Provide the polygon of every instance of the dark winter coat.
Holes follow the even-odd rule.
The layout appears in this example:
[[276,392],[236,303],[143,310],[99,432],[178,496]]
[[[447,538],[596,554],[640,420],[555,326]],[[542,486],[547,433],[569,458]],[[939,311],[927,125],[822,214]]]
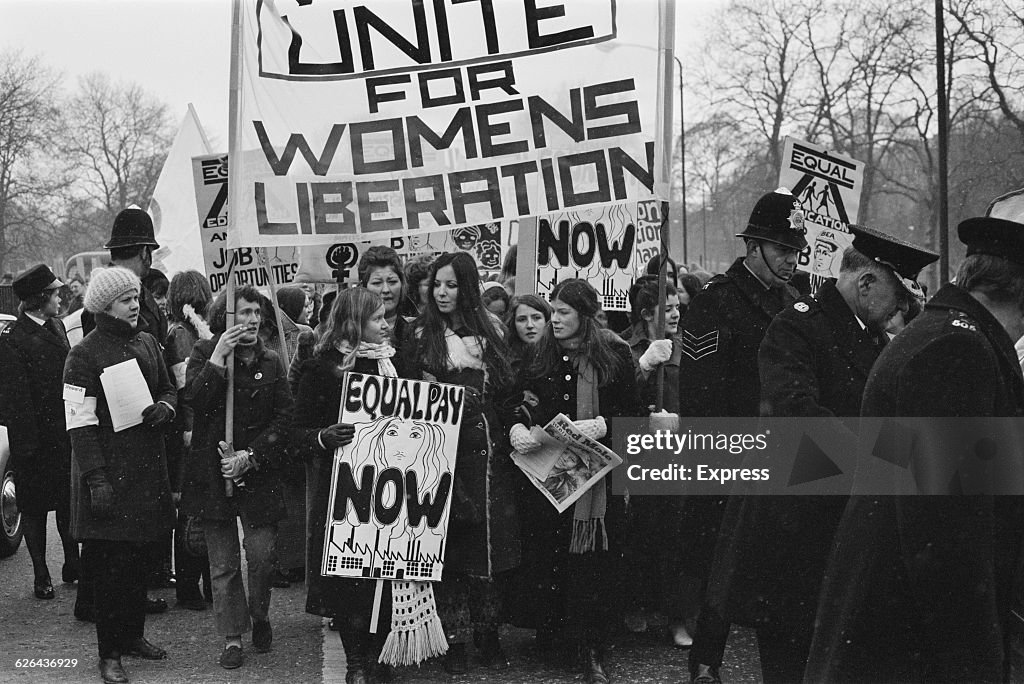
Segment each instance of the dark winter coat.
[[[637,324],[632,327],[626,342],[630,348],[635,368],[637,383],[643,404],[648,407],[655,406],[657,391],[657,368],[645,377],[639,365],[639,359],[650,346],[651,342],[643,324]],[[680,365],[682,353],[679,337],[672,336],[672,354],[668,361],[664,363],[663,394],[663,409],[669,412],[678,414],[680,407],[679,399]]]
[[[777,633],[797,635],[801,644],[810,641],[818,593],[837,526],[848,498],[840,495],[816,496],[755,496],[730,498],[721,534],[715,562],[724,570],[711,580],[713,586],[727,578],[731,616],[736,622],[769,628]],[[880,340],[862,327],[831,279],[825,282],[814,297],[805,296],[778,314],[768,328],[759,350],[762,415],[781,417],[851,417],[859,415],[860,401],[872,365],[882,349]],[[833,428],[857,439],[848,426],[837,421]]]
[[63,325],[57,318],[50,319],[44,327],[23,313],[0,333],[0,420],[7,428],[19,510],[32,514],[41,514],[51,510],[67,512],[69,508],[71,451],[64,418],[63,383],[64,366],[70,347]]
[[[522,512],[524,537],[524,565],[518,603],[514,610],[519,613],[517,621],[551,626],[553,620],[560,622],[567,636],[593,641],[603,641],[620,627],[627,591],[627,569],[624,563],[626,519],[623,497],[611,495],[611,477],[618,475],[614,471],[597,485],[606,487],[608,502],[604,520],[608,538],[608,549],[579,554],[569,554],[573,523],[573,506],[561,514],[538,492],[531,493]],[[521,389],[533,392],[540,400],[531,413],[535,425],[543,426],[560,413],[573,420],[577,417],[577,370],[571,353],[567,351],[561,355],[558,366],[542,377],[522,377]],[[618,357],[618,369],[612,378],[598,388],[598,414],[606,419],[608,434],[600,441],[610,448],[614,417],[646,416],[648,412],[639,397],[630,348],[609,330],[607,337]]]
[[196,342],[188,363],[185,400],[194,413],[192,448],[185,457],[181,508],[185,514],[220,520],[232,519],[244,511],[251,522],[257,525],[274,523],[285,517],[285,507],[282,495],[281,466],[286,461],[292,404],[285,368],[277,354],[258,341],[255,348],[255,356],[248,364],[235,354],[234,383],[233,446],[235,450],[252,449],[254,460],[258,467],[244,475],[244,486],[234,488],[233,497],[226,496],[217,444],[225,438],[226,369],[209,361],[220,336],[215,338]]
[[[432,376],[438,382],[462,386],[466,388],[454,477],[453,495],[446,541],[445,570],[487,578],[518,566],[521,557],[519,527],[515,504],[515,492],[520,472],[511,460],[506,417],[498,412],[512,388],[507,380],[503,384],[495,378],[495,372],[489,365],[486,371],[475,368],[433,368],[426,365],[422,343],[415,328],[411,328],[399,352],[398,372],[403,377],[419,380]],[[463,339],[471,336],[468,330],[458,329],[454,333]]]
[[[680,324],[682,353],[679,371],[680,415],[685,416],[718,417],[754,417],[760,415],[761,389],[757,355],[765,332],[776,315],[796,301],[797,291],[787,285],[767,289],[747,268],[739,257],[725,273],[712,278],[692,300]],[[683,525],[686,536],[683,542],[689,550],[685,560],[686,572],[694,577],[707,579],[726,503],[725,497],[699,496],[688,498],[684,504]]]
[[[345,373],[342,369],[344,358],[341,352],[333,349],[320,356],[307,360],[302,367],[297,391],[292,436],[293,448],[306,462],[308,505],[306,540],[307,593],[306,612],[327,617],[345,616],[345,621],[357,624],[370,618],[375,581],[321,575],[325,545],[334,451],[322,447],[318,439],[319,430],[337,422]],[[372,359],[357,359],[352,372],[379,375],[377,360]],[[386,630],[390,627],[390,608],[382,604],[381,627]]]
[[[951,488],[942,496],[852,496],[840,524],[824,581],[807,671],[807,681],[1003,681],[1004,637],[1008,625],[1014,571],[1021,545],[1020,497],[964,496]],[[926,305],[923,313],[888,344],[871,371],[862,402],[863,416],[920,417],[1019,417],[1024,415],[1024,384],[1011,339],[997,319],[979,302],[956,285],[945,285]],[[915,478],[922,482],[934,481],[930,468],[944,469],[937,452],[915,462]],[[1024,444],[1000,438],[998,449],[1017,454],[1024,453]]]
[[795,301],[798,293],[787,285],[768,289],[749,271],[741,258],[736,260],[726,273],[712,278],[691,302],[680,324],[682,351],[679,373],[680,415],[712,417],[753,417],[760,415],[759,404],[761,395],[757,358],[758,350],[768,326],[776,315]]
[[[176,406],[176,393],[168,374],[155,337],[140,329],[144,324],[140,318],[139,328],[132,328],[125,322],[101,313],[96,316],[96,327],[68,354],[64,375],[64,384],[85,388],[85,403],[66,401],[67,418],[72,448],[72,534],[77,540],[92,539],[140,542],[161,540],[173,526],[175,520],[162,428],[142,424],[114,433],[100,375],[105,368],[132,359],[137,360],[154,401]],[[103,468],[114,492],[114,515],[108,519],[99,520],[92,516],[89,504],[89,490],[83,477],[98,468]]]

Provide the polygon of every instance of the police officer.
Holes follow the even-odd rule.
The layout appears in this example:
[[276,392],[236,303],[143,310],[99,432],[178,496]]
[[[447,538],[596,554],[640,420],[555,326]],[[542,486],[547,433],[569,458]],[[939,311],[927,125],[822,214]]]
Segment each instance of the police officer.
[[[153,252],[159,247],[154,235],[154,226],[148,213],[136,207],[131,207],[121,211],[114,220],[110,238],[103,248],[109,249],[112,265],[124,267],[133,272],[141,281],[146,281],[151,269]],[[166,338],[168,325],[166,317],[148,288],[143,287],[139,297],[140,315],[138,330],[143,330],[153,335],[161,345]],[[83,336],[91,332],[95,325],[92,315],[87,312],[82,315]]]
[[[760,346],[758,359],[761,381],[761,411],[764,416],[807,417],[858,417],[861,398],[871,368],[887,339],[885,332],[888,321],[909,311],[911,302],[924,295],[915,279],[922,268],[938,259],[938,255],[866,227],[852,226],[853,244],[843,255],[838,280],[827,280],[813,296],[804,296],[772,321]],[[733,578],[729,591],[729,605],[740,613],[732,616],[737,622],[756,624],[763,677],[765,683],[801,681],[811,640],[818,593],[834,534],[847,500],[844,495],[813,496],[755,496],[731,498],[722,535],[735,539]],[[837,421],[833,429],[841,432],[848,429]]]
[[[737,259],[726,273],[712,278],[691,303],[682,322],[679,398],[681,416],[754,417],[759,415],[760,387],[756,353],[770,322],[782,310],[793,303],[799,294],[787,284],[796,271],[798,253],[807,246],[802,212],[788,189],[782,187],[758,199],[745,230],[737,234],[745,242],[746,256]],[[692,530],[687,541],[691,566],[685,572],[706,582],[725,500],[715,497],[691,497],[684,512],[684,529]],[[695,681],[716,681],[729,630],[721,611],[705,604],[700,615],[690,657],[691,674]]]
[[[1021,524],[1018,497],[964,496],[959,493],[960,479],[939,475],[951,465],[937,452],[930,450],[913,460],[914,480],[928,484],[928,492],[946,496],[851,496],[835,536],[835,550],[828,564],[804,681],[1004,681],[1005,644],[1013,571],[1020,550]],[[914,321],[884,348],[867,381],[861,409],[863,416],[946,418],[939,425],[964,426],[963,417],[1018,417],[1024,415],[1024,383],[1012,343],[1024,333],[1024,224],[990,217],[964,220],[957,230],[968,251],[954,282],[941,288]],[[998,449],[1018,463],[1022,444],[998,439]]]
[[54,509],[64,552],[63,581],[72,583],[79,578],[79,551],[70,531],[71,446],[64,428],[63,379],[64,366],[70,347],[64,327],[58,317],[61,301],[59,292],[63,284],[46,265],[39,264],[13,279],[13,290],[21,301],[19,318],[0,332],[0,413],[7,428],[13,462],[18,507],[22,514],[25,541],[33,564],[35,597],[47,601],[55,596],[45,557],[48,512]]

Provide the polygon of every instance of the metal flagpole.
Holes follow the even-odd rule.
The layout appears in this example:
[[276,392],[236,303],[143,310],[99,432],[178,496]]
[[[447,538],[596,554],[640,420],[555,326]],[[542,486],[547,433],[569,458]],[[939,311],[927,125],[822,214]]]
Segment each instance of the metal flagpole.
[[[672,61],[674,57],[674,2],[662,0],[659,14],[661,21],[659,36],[659,67],[661,78],[661,93],[663,102],[662,123],[663,154],[661,169],[663,180],[667,181],[671,171],[672,127]],[[661,245],[658,284],[657,320],[656,331],[657,339],[664,339],[666,313],[665,309],[667,268],[669,256],[670,235],[669,224],[669,201],[661,201],[661,216],[660,237]],[[664,364],[660,364],[657,371],[656,386],[655,411],[662,411],[664,395]]]

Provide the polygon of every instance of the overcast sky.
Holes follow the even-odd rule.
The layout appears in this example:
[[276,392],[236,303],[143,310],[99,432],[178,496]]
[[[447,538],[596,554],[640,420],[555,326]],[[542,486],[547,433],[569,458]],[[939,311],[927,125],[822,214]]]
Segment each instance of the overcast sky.
[[[227,114],[231,8],[231,0],[0,0],[0,49],[17,48],[29,55],[41,54],[45,62],[65,75],[67,88],[71,89],[78,76],[94,71],[106,72],[116,80],[136,81],[169,105],[176,125],[184,115],[189,102],[193,103],[216,151],[227,151]],[[677,0],[677,53],[684,58],[685,49],[699,34],[700,20],[715,6],[723,4],[723,0]],[[619,0],[621,9],[636,0]]]

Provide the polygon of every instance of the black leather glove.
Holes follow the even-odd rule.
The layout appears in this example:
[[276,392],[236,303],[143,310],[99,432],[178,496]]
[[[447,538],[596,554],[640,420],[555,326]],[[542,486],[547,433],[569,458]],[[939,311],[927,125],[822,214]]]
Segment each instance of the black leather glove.
[[114,511],[114,491],[102,468],[89,472],[85,477],[85,481],[89,489],[90,501],[90,510],[93,516],[98,519],[103,519],[111,517]]
[[319,434],[320,440],[327,449],[332,451],[351,442],[354,436],[354,425],[342,423],[338,423],[322,429]]
[[155,403],[143,409],[142,414],[144,424],[151,427],[160,426],[172,419],[174,413],[165,403]]

